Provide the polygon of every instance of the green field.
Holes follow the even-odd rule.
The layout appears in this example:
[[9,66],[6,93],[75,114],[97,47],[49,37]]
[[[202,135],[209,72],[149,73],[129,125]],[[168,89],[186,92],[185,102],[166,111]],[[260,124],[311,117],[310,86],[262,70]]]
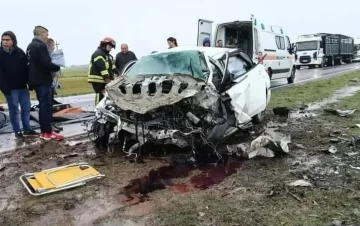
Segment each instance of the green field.
[[[87,71],[85,70],[64,70],[61,77],[60,78],[60,83],[62,87],[62,89],[58,89],[57,91],[58,93],[58,97],[75,95],[91,93],[93,92],[93,90],[91,86],[87,81]],[[1,92],[0,99],[0,103],[4,103],[5,101],[4,95]],[[34,91],[29,92],[31,93],[31,99],[36,99],[36,96]]]

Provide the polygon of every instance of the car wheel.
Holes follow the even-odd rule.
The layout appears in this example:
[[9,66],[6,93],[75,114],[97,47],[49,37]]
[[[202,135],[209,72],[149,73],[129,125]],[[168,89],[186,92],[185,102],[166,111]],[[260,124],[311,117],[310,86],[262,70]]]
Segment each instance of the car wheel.
[[293,68],[291,72],[291,74],[289,78],[286,80],[288,80],[288,84],[294,83],[295,78],[295,74],[296,70]]
[[267,72],[270,79],[271,81],[272,78],[272,73],[273,75],[272,70],[271,68],[268,68]]
[[299,70],[300,70],[301,67],[300,66],[296,66],[296,69]]
[[[252,122],[255,124],[259,124],[263,122],[265,115],[265,110],[261,112],[254,116],[253,115]],[[266,101],[268,97],[268,92],[266,89]]]
[[254,124],[259,124],[263,122],[265,114],[265,110],[261,112],[256,115],[252,118]]

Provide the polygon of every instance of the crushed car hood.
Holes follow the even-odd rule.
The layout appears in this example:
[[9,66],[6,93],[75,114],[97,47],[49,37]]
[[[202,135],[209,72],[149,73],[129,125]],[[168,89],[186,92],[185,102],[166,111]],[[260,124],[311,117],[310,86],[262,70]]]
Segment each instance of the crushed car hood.
[[117,106],[124,110],[130,110],[140,114],[144,114],[149,111],[153,110],[162,106],[171,105],[184,99],[195,95],[204,89],[206,85],[204,81],[196,79],[190,76],[184,75],[169,75],[165,76],[161,75],[156,75],[154,76],[146,76],[122,77],[110,83],[106,86],[108,97],[114,101]]

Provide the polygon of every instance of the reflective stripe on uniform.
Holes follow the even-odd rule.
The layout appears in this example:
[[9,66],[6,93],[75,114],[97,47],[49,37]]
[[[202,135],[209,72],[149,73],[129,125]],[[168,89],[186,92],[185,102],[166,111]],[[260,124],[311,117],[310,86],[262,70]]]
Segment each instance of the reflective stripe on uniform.
[[108,71],[109,70],[104,70],[99,73],[103,76],[110,74],[108,72]]
[[103,83],[105,83],[104,79],[100,76],[98,75],[88,75],[88,82]]
[[109,68],[109,64],[108,60],[107,60],[102,56],[98,56],[96,57],[95,57],[93,61],[96,62],[97,60],[101,60],[105,62],[104,63],[107,70]]

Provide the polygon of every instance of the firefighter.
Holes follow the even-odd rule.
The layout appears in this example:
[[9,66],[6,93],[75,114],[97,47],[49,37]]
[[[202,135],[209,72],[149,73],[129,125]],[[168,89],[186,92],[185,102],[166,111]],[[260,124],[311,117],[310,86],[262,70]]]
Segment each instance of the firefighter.
[[106,37],[100,42],[100,46],[98,48],[91,57],[91,62],[90,62],[88,78],[88,83],[91,83],[96,94],[95,101],[95,107],[104,96],[105,92],[105,88],[106,84],[113,80],[115,75],[118,74],[114,62],[112,55],[110,53],[111,50],[116,47],[116,43],[111,37]]

